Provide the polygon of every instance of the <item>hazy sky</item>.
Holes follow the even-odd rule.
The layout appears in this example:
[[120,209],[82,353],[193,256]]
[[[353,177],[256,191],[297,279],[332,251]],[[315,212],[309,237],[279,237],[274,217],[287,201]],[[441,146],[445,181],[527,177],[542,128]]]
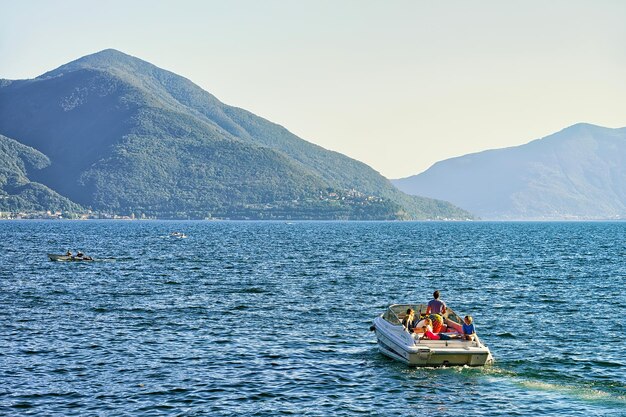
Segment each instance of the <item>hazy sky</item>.
[[226,103],[244,108],[281,125],[307,140],[365,162],[390,179],[419,173],[439,160],[481,150],[521,144],[581,121],[612,127],[626,127],[626,0],[511,1],[395,1],[391,0],[273,1],[254,0],[186,1],[106,1],[0,0],[0,78],[31,78],[77,58],[107,48],[115,48],[191,79]]

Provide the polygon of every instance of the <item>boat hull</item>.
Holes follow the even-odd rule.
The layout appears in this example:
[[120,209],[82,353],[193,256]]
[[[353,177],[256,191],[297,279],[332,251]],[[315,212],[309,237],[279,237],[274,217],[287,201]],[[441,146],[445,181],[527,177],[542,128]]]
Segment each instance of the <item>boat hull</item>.
[[469,366],[474,367],[487,365],[493,362],[489,349],[478,341],[452,340],[448,341],[438,340],[417,340],[401,326],[393,325],[378,317],[374,323],[378,344],[379,352],[391,358],[404,363],[409,366],[424,367],[459,366]]

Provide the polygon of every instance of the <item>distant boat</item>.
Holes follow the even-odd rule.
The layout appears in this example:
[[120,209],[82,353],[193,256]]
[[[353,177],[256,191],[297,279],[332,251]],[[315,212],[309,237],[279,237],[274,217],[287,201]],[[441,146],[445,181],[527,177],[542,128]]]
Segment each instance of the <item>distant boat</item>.
[[187,238],[187,237],[184,233],[180,232],[173,232],[169,235],[172,237],[179,238]]
[[422,338],[417,334],[409,332],[401,323],[408,308],[420,313],[420,318],[426,318],[421,312],[426,310],[426,305],[402,304],[390,305],[387,311],[375,319],[371,330],[375,330],[378,342],[379,351],[385,355],[411,366],[424,366],[428,367],[447,366],[483,366],[493,363],[493,358],[488,347],[483,344],[475,334],[475,340],[465,340],[459,337],[462,333],[462,319],[449,308],[443,316],[445,323],[450,331],[443,333],[452,338],[448,340],[430,340]]
[[51,261],[94,261],[93,257],[87,256],[83,256],[63,255],[51,254],[47,254],[47,255]]

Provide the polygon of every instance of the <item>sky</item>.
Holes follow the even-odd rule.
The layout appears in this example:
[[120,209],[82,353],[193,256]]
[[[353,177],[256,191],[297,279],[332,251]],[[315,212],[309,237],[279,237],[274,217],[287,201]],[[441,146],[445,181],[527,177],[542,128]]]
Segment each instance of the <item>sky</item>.
[[520,145],[582,121],[614,128],[626,126],[626,0],[481,1],[327,0],[204,0],[148,1],[0,0],[0,78],[17,79],[32,78],[80,57],[111,47],[145,60],[192,80],[227,104],[241,107],[283,126],[304,139],[366,163],[390,179],[418,174],[438,161],[488,149]]

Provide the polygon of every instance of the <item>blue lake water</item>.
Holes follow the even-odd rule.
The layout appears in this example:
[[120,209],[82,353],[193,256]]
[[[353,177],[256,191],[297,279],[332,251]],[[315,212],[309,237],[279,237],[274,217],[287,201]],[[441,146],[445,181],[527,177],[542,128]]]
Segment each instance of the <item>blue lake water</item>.
[[[235,415],[326,415],[621,416],[626,414],[626,223],[229,222],[0,221],[0,415],[130,415],[230,416]],[[379,354],[370,324],[391,303],[426,302],[435,288],[441,290],[443,300],[458,313],[473,315],[479,335],[490,348],[497,362],[488,368],[410,369]],[[98,259],[92,263],[49,262],[45,253],[60,253],[78,249]],[[186,240],[168,237],[173,230],[188,234]]]

